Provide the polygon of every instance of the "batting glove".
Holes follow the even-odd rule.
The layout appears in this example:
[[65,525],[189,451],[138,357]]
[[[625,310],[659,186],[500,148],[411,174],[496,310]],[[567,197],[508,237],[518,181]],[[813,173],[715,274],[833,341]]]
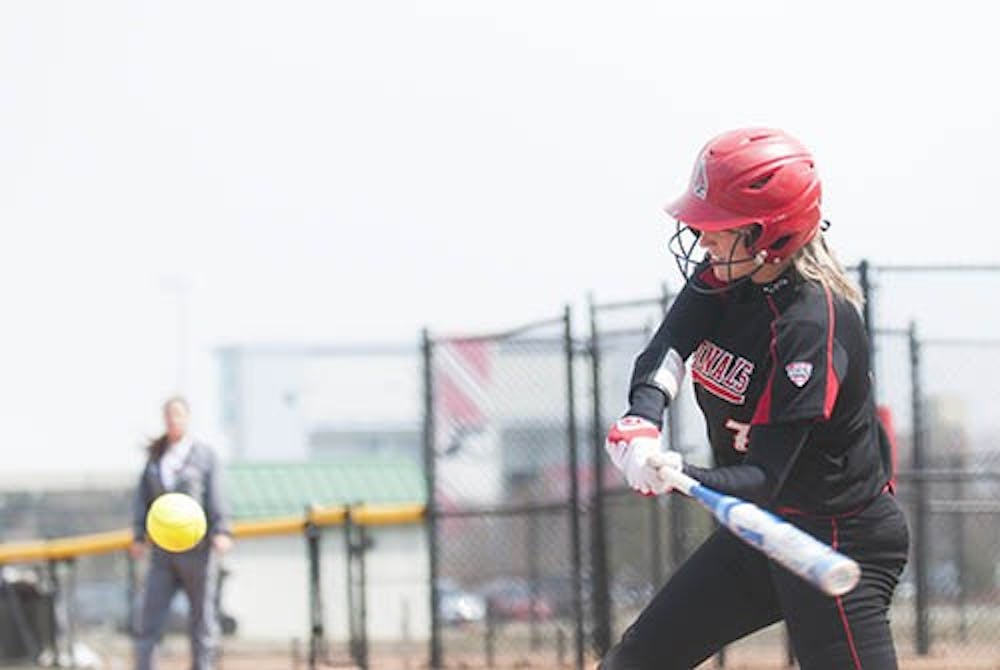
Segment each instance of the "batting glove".
[[626,416],[614,423],[610,429],[606,439],[605,448],[615,466],[623,473],[628,484],[631,488],[644,495],[658,495],[669,491],[672,487],[660,476],[659,467],[667,467],[674,459],[670,457],[665,459],[661,447],[661,432],[653,423],[644,418],[633,416]]
[[669,471],[683,472],[683,457],[681,453],[673,450],[668,450],[655,453],[647,459],[647,467],[651,467],[655,470],[659,483],[658,489],[654,492],[658,495],[672,491],[675,487],[670,483],[672,479],[669,474]]

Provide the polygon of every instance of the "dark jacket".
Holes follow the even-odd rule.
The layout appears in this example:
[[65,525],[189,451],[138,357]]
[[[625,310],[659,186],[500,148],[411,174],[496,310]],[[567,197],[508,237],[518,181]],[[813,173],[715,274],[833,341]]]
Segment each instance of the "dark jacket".
[[168,491],[164,485],[161,476],[159,459],[148,459],[141,473],[133,505],[133,536],[138,542],[146,539],[145,518],[150,505],[159,495],[169,492],[187,493],[202,505],[207,519],[207,536],[231,533],[229,514],[222,490],[220,466],[212,448],[205,444],[195,441],[177,477],[174,488]]

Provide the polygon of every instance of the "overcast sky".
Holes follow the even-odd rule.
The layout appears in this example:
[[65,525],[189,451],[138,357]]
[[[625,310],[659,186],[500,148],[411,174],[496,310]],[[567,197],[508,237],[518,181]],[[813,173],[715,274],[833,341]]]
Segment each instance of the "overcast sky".
[[[1000,102],[995,69],[1000,57],[992,6],[982,2],[585,2],[430,0],[165,2],[46,2],[7,0],[0,5],[0,292],[4,325],[0,348],[0,405],[4,471],[130,468],[138,464],[137,444],[158,430],[158,403],[181,382],[194,400],[202,432],[215,434],[217,406],[212,347],[231,342],[415,341],[420,329],[475,331],[546,317],[593,292],[604,300],[653,294],[675,271],[664,250],[668,222],[660,207],[684,187],[696,152],[708,137],[732,127],[757,124],[783,126],[815,151],[824,182],[831,241],[848,263],[866,256],[877,262],[996,262]],[[178,330],[179,304],[189,313],[189,328]]]

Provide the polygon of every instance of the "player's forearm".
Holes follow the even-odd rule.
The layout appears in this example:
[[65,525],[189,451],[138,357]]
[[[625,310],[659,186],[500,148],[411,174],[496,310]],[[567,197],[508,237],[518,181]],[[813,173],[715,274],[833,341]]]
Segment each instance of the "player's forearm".
[[662,430],[663,414],[669,402],[666,394],[659,389],[648,385],[640,385],[632,388],[629,399],[630,403],[626,415],[641,417],[650,421]]
[[685,473],[717,491],[742,498],[763,506],[769,506],[774,502],[785,483],[812,427],[806,420],[792,423],[757,425],[752,427],[746,460],[742,464],[708,469],[685,464]]
[[685,464],[683,470],[686,474],[718,492],[748,500],[760,505],[767,505],[774,496],[773,485],[764,469],[758,466],[745,464],[715,468],[706,468]]
[[651,340],[635,361],[630,384],[629,400],[630,404],[628,414],[643,417],[661,426],[663,412],[677,392],[684,374],[684,362],[720,318],[722,307],[721,299],[715,296],[700,294],[686,285],[674,302]]

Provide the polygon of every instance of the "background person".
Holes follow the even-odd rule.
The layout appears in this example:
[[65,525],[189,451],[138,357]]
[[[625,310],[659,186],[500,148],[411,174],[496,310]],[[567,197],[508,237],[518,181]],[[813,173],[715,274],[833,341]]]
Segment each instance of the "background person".
[[231,531],[220,483],[220,466],[213,451],[209,446],[190,437],[188,431],[190,411],[187,401],[180,397],[172,397],[163,404],[165,432],[149,444],[147,460],[139,479],[134,502],[133,527],[134,540],[130,550],[133,558],[141,558],[147,551],[145,519],[149,506],[159,495],[169,492],[180,492],[190,495],[202,505],[207,519],[207,533],[200,543],[187,552],[171,553],[153,545],[140,608],[135,626],[135,670],[149,670],[154,667],[153,654],[166,626],[171,601],[178,590],[183,590],[189,602],[189,632],[193,670],[208,670],[213,667],[219,632],[215,598],[218,578],[217,557],[232,547]]

